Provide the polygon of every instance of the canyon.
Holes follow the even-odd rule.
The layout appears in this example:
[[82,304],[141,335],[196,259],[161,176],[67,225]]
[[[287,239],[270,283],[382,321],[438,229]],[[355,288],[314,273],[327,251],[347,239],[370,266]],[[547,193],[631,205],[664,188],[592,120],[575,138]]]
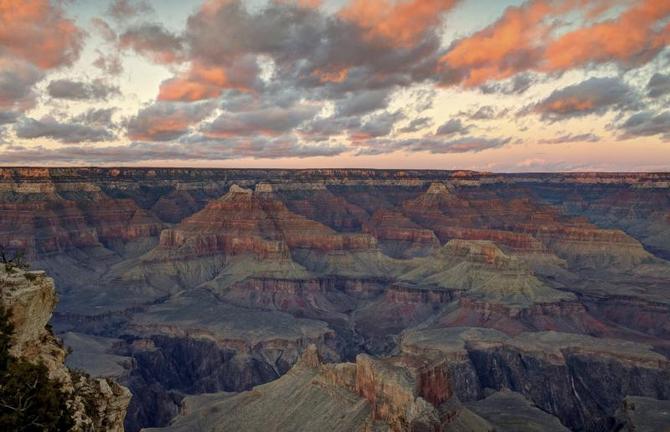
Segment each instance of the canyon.
[[670,173],[501,174],[460,171],[364,170],[258,170],[166,168],[34,168],[0,167],[0,246],[7,255],[24,254],[45,294],[23,301],[26,316],[40,316],[25,334],[40,333],[50,321],[49,341],[60,337],[70,353],[56,355],[73,370],[85,371],[98,387],[104,382],[121,401],[102,403],[117,426],[125,409],[125,431],[318,431],[669,431],[670,427]]

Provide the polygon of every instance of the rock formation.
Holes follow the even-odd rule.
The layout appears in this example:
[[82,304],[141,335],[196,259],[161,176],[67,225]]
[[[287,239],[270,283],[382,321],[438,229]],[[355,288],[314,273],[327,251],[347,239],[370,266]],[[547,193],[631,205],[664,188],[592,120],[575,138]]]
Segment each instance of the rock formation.
[[[123,169],[115,168],[0,168],[0,248],[10,254],[23,251],[34,268],[46,270],[56,281],[60,299],[50,323],[73,352],[66,362],[99,380],[112,379],[128,387],[133,395],[125,422],[127,432],[149,427],[263,429],[267,419],[278,420],[280,430],[385,430],[472,431],[509,430],[519,423],[548,430],[614,431],[664,423],[666,417],[636,414],[661,409],[668,399],[670,342],[670,199],[670,175],[662,173],[493,174],[467,171]],[[37,296],[25,302],[24,315],[39,317],[26,323],[21,337],[40,335],[53,300]],[[108,393],[100,380],[89,391]],[[37,353],[42,348],[28,344],[21,349]]]
[[71,412],[75,424],[71,431],[104,430],[114,432],[122,432],[126,411],[131,395],[128,389],[109,379],[93,378],[69,370],[64,364],[66,352],[62,344],[47,325],[56,303],[56,294],[53,281],[42,272],[29,272],[16,267],[8,268],[3,264],[0,264],[0,304],[9,312],[10,320],[14,328],[10,353],[17,358],[45,365],[49,374],[49,378],[59,382],[68,398],[66,403]]

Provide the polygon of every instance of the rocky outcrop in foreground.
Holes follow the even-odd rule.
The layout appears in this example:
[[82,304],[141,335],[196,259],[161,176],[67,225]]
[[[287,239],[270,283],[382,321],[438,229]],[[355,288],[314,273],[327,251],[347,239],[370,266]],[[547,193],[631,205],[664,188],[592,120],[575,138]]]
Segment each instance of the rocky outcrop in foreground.
[[122,432],[126,411],[131,395],[127,389],[108,379],[94,379],[82,374],[69,370],[64,364],[66,352],[62,344],[47,325],[56,303],[56,294],[53,281],[42,272],[29,272],[16,267],[6,269],[5,264],[0,264],[0,304],[9,312],[10,320],[14,328],[10,352],[13,357],[45,365],[48,371],[49,378],[60,383],[63,391],[68,399],[66,403],[74,420],[73,432],[96,431]]

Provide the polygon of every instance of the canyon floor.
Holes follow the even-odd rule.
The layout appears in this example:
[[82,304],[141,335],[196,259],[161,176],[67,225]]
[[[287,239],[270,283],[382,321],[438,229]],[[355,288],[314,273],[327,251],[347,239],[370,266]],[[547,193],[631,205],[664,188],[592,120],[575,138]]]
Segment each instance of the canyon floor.
[[54,280],[59,300],[50,324],[69,349],[68,367],[116,381],[133,392],[125,419],[125,431],[529,431],[670,431],[670,173],[491,174],[466,171],[150,169],[81,168],[0,168],[0,245],[7,253],[24,252],[33,269],[44,270]]

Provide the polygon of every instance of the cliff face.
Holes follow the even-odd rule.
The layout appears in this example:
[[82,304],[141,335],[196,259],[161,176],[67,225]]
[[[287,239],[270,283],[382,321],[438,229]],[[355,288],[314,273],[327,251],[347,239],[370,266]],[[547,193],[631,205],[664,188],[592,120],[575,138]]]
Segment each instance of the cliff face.
[[[534,416],[545,427],[603,432],[630,413],[620,407],[631,396],[667,400],[667,357],[670,353],[670,236],[669,173],[599,173],[507,175],[464,171],[119,169],[112,168],[0,168],[0,248],[25,252],[35,268],[45,269],[57,282],[60,300],[51,323],[75,352],[69,361],[100,379],[113,377],[134,392],[125,425],[128,430],[167,425],[180,408],[202,416],[226,415],[239,430],[269,403],[277,404],[276,418],[295,405],[296,418],[317,428],[337,428],[337,409],[353,417],[341,424],[364,430],[490,430]],[[50,298],[37,296],[16,307],[39,320],[24,323],[24,337],[34,338],[48,318]],[[630,342],[639,343],[640,356],[612,352]],[[301,410],[319,409],[325,423],[313,422]],[[312,343],[320,361],[298,359]],[[419,332],[449,343],[413,342]],[[254,408],[232,417],[239,406],[252,403]],[[511,407],[502,417],[490,414],[498,407]],[[196,396],[204,392],[225,392],[219,397]],[[27,353],[38,352],[41,347],[23,344]],[[297,426],[286,418],[286,429]],[[501,394],[508,387],[515,395]]]
[[75,424],[72,431],[100,430],[122,432],[126,409],[130,400],[130,391],[109,379],[95,379],[70,371],[64,364],[66,353],[62,344],[47,325],[56,303],[56,296],[53,281],[42,272],[28,272],[15,268],[11,272],[7,272],[3,263],[0,267],[0,303],[10,312],[10,319],[14,327],[11,352],[14,357],[44,364],[48,368],[49,377],[61,383],[63,390],[68,398],[67,404],[73,414]]

